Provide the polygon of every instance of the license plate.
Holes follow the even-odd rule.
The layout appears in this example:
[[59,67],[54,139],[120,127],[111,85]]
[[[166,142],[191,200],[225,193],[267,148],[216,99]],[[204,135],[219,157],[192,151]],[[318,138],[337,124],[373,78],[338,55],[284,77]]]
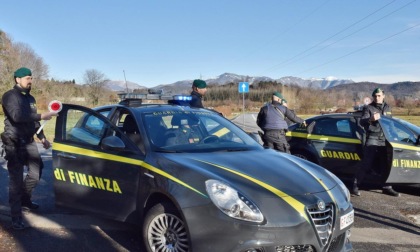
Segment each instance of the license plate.
[[340,230],[341,230],[347,227],[353,223],[354,221],[354,210],[352,210],[352,211],[342,216],[341,215],[340,222]]

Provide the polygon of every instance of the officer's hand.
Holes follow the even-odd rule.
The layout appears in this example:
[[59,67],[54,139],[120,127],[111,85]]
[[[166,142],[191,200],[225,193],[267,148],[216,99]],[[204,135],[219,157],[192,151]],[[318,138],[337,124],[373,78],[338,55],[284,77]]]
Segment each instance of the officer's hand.
[[49,149],[51,146],[50,142],[45,138],[44,137],[41,141],[43,145],[43,146],[45,149]]
[[373,112],[375,113],[371,116],[370,121],[373,121],[371,122],[379,120],[381,117],[381,115],[379,113],[375,112]]
[[303,121],[302,125],[305,127],[307,127],[306,121]]
[[52,112],[46,112],[41,114],[41,119],[44,120],[49,120],[54,116],[58,116],[58,112],[54,111]]

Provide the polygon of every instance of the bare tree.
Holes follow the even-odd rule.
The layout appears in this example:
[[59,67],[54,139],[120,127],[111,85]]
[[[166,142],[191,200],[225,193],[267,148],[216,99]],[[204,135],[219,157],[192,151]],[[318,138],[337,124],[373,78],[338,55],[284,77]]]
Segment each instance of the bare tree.
[[48,78],[49,69],[47,65],[46,65],[41,57],[36,54],[32,48],[28,45],[24,43],[16,43],[14,46],[16,51],[17,51],[18,58],[17,59],[19,67],[26,67],[32,70],[32,75],[34,79],[35,84],[40,81]]
[[[48,66],[46,65],[41,57],[37,55],[29,45],[22,43],[14,43],[10,37],[7,34],[0,30],[0,90],[2,93],[14,86],[13,72],[17,69],[21,67],[26,67],[32,70],[32,73],[34,78],[33,83],[37,84],[44,80],[48,77]],[[36,95],[42,93],[42,90],[37,90],[32,94]]]
[[83,79],[85,84],[88,88],[88,97],[89,97],[92,104],[94,106],[98,105],[99,103],[100,98],[104,96],[105,90],[105,84],[107,80],[104,74],[101,72],[95,69],[90,69],[85,72]]
[[13,75],[13,71],[16,69],[17,65],[14,60],[16,56],[16,52],[15,52],[13,47],[12,40],[8,37],[6,33],[5,33],[0,30],[0,92],[3,93],[14,85]]
[[401,101],[399,105],[407,110],[407,114],[408,116],[411,115],[415,108],[416,108],[417,102],[414,98],[410,97],[404,97]]

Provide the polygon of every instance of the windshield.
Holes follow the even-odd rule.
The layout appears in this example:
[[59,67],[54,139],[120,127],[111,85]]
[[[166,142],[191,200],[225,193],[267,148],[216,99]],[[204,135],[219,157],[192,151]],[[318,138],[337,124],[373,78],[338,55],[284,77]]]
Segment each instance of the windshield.
[[228,120],[221,116],[212,112],[194,111],[167,111],[169,112],[143,114],[143,120],[153,150],[163,152],[203,152],[226,151],[238,151],[260,149],[264,148],[246,133]]
[[420,135],[420,127],[413,124],[409,122],[399,118],[395,118],[395,117],[393,118],[397,120],[397,121],[401,123],[407,127],[411,130],[418,135]]

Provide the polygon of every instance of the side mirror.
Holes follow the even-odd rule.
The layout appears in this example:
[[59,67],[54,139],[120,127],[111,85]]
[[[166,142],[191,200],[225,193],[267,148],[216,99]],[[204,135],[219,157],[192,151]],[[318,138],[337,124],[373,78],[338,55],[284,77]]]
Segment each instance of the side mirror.
[[124,142],[118,137],[116,136],[111,136],[104,138],[101,143],[101,148],[104,150],[109,150],[120,151],[124,150],[125,146]]

